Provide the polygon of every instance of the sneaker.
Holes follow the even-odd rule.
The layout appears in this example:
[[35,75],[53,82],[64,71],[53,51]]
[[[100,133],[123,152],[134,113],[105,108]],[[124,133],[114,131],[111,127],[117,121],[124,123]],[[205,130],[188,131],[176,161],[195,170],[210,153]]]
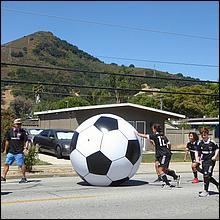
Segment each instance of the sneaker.
[[1,182],[6,182],[6,178],[5,178],[1,176]]
[[22,178],[19,182],[20,183],[27,183],[28,182],[26,178]]
[[208,191],[201,191],[203,192],[199,193],[199,197],[204,197],[209,196],[209,195]]
[[169,190],[173,188],[174,187],[176,187],[174,185],[170,185],[164,184],[162,187],[162,189],[168,189]]
[[180,175],[179,175],[175,178],[176,184],[177,182],[177,187],[181,186],[180,185]]
[[192,181],[192,183],[199,183],[199,182],[198,178],[194,178]]

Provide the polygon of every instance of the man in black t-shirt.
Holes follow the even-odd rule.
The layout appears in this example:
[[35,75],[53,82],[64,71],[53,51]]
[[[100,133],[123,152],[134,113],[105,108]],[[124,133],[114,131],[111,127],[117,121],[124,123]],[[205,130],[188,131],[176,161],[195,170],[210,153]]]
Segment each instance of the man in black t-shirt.
[[13,126],[8,132],[5,139],[5,151],[7,154],[3,172],[3,176],[1,176],[1,182],[5,182],[6,180],[6,176],[9,170],[9,166],[13,164],[14,160],[16,163],[21,170],[22,174],[22,179],[18,182],[21,183],[26,183],[27,181],[25,174],[26,170],[24,160],[24,155],[23,151],[27,149],[27,135],[25,131],[21,126],[21,119],[15,119],[13,125]]

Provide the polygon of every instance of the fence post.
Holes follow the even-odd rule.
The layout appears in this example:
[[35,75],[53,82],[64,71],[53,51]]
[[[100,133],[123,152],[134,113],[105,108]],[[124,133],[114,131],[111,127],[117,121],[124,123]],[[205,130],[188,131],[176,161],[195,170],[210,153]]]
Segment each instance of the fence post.
[[182,144],[184,144],[184,128],[182,126]]

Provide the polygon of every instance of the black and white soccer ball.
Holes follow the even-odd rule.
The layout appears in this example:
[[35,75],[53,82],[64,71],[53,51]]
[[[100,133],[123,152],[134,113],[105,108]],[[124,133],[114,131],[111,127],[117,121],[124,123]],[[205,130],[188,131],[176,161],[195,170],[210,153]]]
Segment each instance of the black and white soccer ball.
[[142,150],[140,146],[139,138],[137,137],[135,128],[121,117],[111,114],[99,114],[88,119],[79,126],[74,133],[70,147],[71,148],[70,159],[73,167],[77,174],[85,181],[91,185],[102,186],[107,186],[111,185],[116,186],[132,178],[138,169],[141,162]]

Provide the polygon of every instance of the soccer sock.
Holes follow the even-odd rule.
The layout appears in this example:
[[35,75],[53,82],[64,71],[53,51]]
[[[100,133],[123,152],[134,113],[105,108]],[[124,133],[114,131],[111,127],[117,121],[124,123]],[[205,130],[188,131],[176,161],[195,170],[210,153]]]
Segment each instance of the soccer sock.
[[163,174],[160,174],[160,176],[164,183],[165,181],[166,185],[170,185],[170,184],[165,173],[161,173]]
[[212,177],[210,177],[210,182],[217,186],[219,186],[219,183]]
[[200,167],[196,167],[197,171],[203,174],[203,171]]
[[198,178],[197,171],[193,171],[194,178]]
[[207,191],[208,191],[209,186],[210,178],[209,176],[204,176],[204,190]]
[[175,172],[174,170],[168,170],[167,173],[167,175],[169,175],[173,177],[175,179],[178,177]]

